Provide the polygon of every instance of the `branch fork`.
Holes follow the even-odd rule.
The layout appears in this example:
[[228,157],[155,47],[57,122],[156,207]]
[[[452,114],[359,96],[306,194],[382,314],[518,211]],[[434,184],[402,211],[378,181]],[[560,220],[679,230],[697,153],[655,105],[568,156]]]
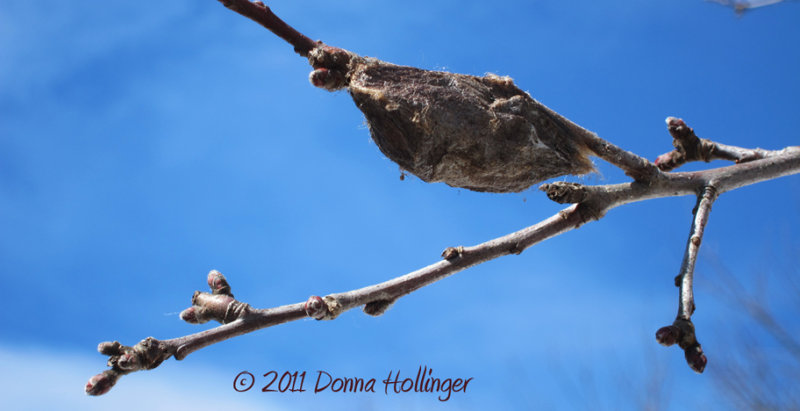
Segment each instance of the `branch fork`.
[[311,296],[304,305],[304,310],[308,316],[317,320],[333,320],[343,311],[341,305],[335,297],[331,296],[327,296],[323,298],[318,296]]
[[776,153],[761,149],[749,149],[721,144],[705,139],[699,138],[691,127],[687,126],[683,120],[675,117],[668,117],[666,121],[669,131],[673,138],[673,145],[676,149],[658,157],[655,162],[656,166],[663,171],[670,171],[688,162],[695,161],[709,162],[716,159],[732,161],[740,163],[761,159]]
[[180,318],[189,323],[196,324],[202,324],[210,320],[214,320],[222,324],[226,324],[236,320],[245,318],[250,312],[250,305],[237,301],[231,292],[231,288],[222,274],[219,271],[213,270],[208,274],[207,281],[209,286],[212,290],[212,293],[196,291],[193,295],[192,300],[192,306],[181,312]]

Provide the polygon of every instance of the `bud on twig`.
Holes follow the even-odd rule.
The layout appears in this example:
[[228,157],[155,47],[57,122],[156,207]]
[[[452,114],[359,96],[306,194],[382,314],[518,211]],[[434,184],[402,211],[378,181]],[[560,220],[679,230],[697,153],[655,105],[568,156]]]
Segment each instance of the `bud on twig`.
[[225,277],[219,271],[215,270],[211,270],[208,275],[207,282],[212,291],[213,294],[221,294],[233,296],[231,292],[231,288],[228,283]]
[[198,316],[197,307],[193,306],[183,310],[180,314],[180,318],[184,321],[191,324],[201,324],[207,322],[207,319],[201,318]]
[[117,366],[121,369],[127,371],[141,369],[140,361],[139,357],[135,351],[128,351],[118,357],[116,361]]
[[695,372],[699,373],[703,372],[707,364],[707,358],[704,353],[700,345],[697,344],[693,346],[685,349],[685,357],[688,364]]
[[324,318],[327,312],[327,306],[320,296],[311,296],[307,301],[304,306],[305,311],[308,316],[315,319],[320,320]]
[[90,378],[85,387],[86,394],[94,396],[102,395],[108,392],[115,384],[118,378],[117,374],[111,370],[107,370]]
[[113,342],[103,342],[98,345],[98,352],[102,354],[111,356],[116,355],[120,355],[122,352],[122,345],[118,340]]
[[659,344],[666,346],[670,346],[676,344],[679,340],[681,336],[681,333],[679,328],[673,325],[660,328],[656,333],[656,338]]
[[364,305],[363,311],[367,314],[371,316],[378,316],[384,314],[394,303],[397,299],[385,299],[381,300],[373,301]]

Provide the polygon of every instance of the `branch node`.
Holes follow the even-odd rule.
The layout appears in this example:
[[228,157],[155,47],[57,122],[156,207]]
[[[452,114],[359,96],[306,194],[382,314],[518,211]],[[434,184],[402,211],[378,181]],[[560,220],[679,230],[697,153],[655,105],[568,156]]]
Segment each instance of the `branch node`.
[[148,337],[132,347],[125,346],[117,341],[100,343],[97,350],[102,354],[110,356],[107,365],[112,368],[90,378],[85,387],[85,392],[89,395],[97,396],[107,393],[116,383],[121,376],[134,371],[154,369],[173,354],[167,344],[152,337]]
[[218,270],[211,270],[207,277],[207,282],[213,293],[195,291],[192,297],[192,306],[184,310],[180,314],[180,318],[188,323],[197,324],[201,324],[213,320],[223,324],[226,324],[244,317],[250,312],[250,305],[239,301],[234,298],[229,284],[224,276]]
[[223,324],[230,322],[236,319],[247,311],[247,304],[236,301],[230,294],[214,294],[196,291],[192,298],[192,306],[181,312],[180,318],[187,322],[195,324],[201,324],[209,321],[214,320]]
[[442,258],[449,261],[459,258],[463,255],[464,251],[464,246],[459,246],[457,247],[449,247],[444,250],[441,254]]
[[395,303],[397,299],[384,299],[378,300],[365,304],[363,311],[367,314],[371,316],[379,316],[383,314]]
[[235,300],[227,305],[226,311],[223,317],[223,321],[220,323],[226,324],[236,320],[241,319],[245,317],[249,314],[251,308],[249,304]]
[[679,318],[672,324],[680,330],[678,345],[683,349],[687,363],[695,372],[702,373],[707,363],[707,359],[696,337],[695,328],[691,320]]
[[688,319],[678,318],[672,325],[663,327],[656,332],[656,338],[660,345],[669,346],[676,344],[684,350],[685,359],[692,370],[698,373],[703,373],[708,360],[696,338],[694,324]]
[[538,188],[545,193],[549,199],[558,203],[563,204],[581,203],[581,202],[585,201],[589,194],[587,188],[582,184],[567,182],[554,182],[556,183],[543,184]]
[[578,204],[576,210],[580,217],[580,223],[578,226],[582,225],[588,222],[595,221],[600,219],[605,215],[606,209],[597,207],[596,202],[592,201],[585,201]]
[[309,75],[309,80],[312,85],[331,91],[339,90],[347,86],[349,82],[349,75],[353,68],[353,61],[357,62],[363,60],[359,56],[349,51],[336,47],[325,45],[320,42],[317,46],[309,51],[308,57],[309,63],[314,69]]
[[680,166],[689,161],[701,161],[708,162],[714,159],[715,144],[708,140],[698,138],[693,129],[686,124],[683,120],[675,117],[668,117],[666,120],[668,130],[673,138],[673,145],[676,149],[658,157],[655,164],[663,171],[669,171]]
[[317,320],[331,320],[336,318],[343,310],[343,308],[336,298],[330,295],[325,297],[313,296],[309,297],[304,306],[304,310],[308,316]]

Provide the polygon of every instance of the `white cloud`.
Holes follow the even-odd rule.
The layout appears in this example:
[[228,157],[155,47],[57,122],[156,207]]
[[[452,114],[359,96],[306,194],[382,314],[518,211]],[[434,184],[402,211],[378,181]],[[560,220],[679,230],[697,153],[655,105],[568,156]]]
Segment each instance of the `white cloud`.
[[85,394],[83,388],[89,377],[105,369],[101,355],[85,356],[39,348],[24,348],[0,346],[0,362],[4,371],[0,375],[0,408],[10,410],[37,410],[70,409],[93,410],[146,410],[150,411],[183,409],[204,410],[232,409],[239,410],[277,410],[286,408],[272,403],[270,399],[256,393],[236,393],[232,387],[232,376],[218,370],[204,369],[182,363],[177,366],[172,359],[154,371],[136,373],[122,377],[116,386],[104,396],[92,397]]

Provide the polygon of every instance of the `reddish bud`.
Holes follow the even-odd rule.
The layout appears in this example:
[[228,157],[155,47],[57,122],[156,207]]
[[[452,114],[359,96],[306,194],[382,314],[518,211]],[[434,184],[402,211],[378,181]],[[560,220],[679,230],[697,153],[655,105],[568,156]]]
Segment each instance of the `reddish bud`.
[[666,153],[661,155],[656,158],[655,163],[656,166],[660,166],[666,163],[671,162],[671,157],[670,153]]
[[685,123],[682,119],[674,117],[667,117],[666,121],[667,125],[669,128],[673,128],[686,127]]
[[707,364],[707,358],[704,354],[699,344],[696,345],[685,350],[685,357],[688,364],[695,372],[699,373],[703,372]]
[[325,84],[330,72],[327,68],[318,68],[310,73],[309,80],[314,86],[319,87],[323,87]]
[[323,67],[319,67],[310,73],[309,80],[314,86],[326,89],[330,91],[334,91],[340,89],[345,86],[345,76],[341,71],[333,70]]
[[188,323],[193,324],[201,324],[209,321],[200,314],[197,307],[193,306],[183,310],[180,314],[180,318]]
[[681,332],[679,328],[673,325],[660,328],[656,333],[656,338],[658,343],[665,346],[670,346],[676,344],[680,338]]
[[118,375],[110,370],[107,370],[90,378],[85,387],[86,394],[94,396],[102,395],[108,392],[115,384],[118,378]]
[[308,316],[319,320],[323,319],[327,313],[328,309],[326,304],[321,297],[317,296],[311,296],[307,301],[304,306],[305,311]]
[[122,352],[122,347],[121,342],[115,341],[113,342],[103,342],[98,345],[98,352],[102,354],[111,356],[116,355],[120,355]]
[[214,294],[222,294],[231,295],[231,289],[226,279],[219,271],[215,270],[211,270],[207,277],[207,282],[209,286]]

